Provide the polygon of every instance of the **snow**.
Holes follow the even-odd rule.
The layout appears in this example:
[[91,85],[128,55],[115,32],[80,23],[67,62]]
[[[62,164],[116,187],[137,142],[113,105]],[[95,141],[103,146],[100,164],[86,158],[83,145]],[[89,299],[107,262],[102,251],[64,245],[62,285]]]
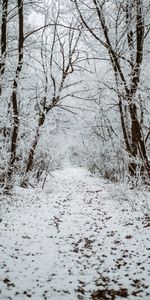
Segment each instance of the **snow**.
[[86,169],[68,167],[54,172],[47,178],[43,191],[40,187],[24,189],[16,187],[11,197],[2,197],[0,204],[0,229],[0,299],[15,299],[22,300],[30,298],[34,300],[44,300],[107,299],[150,299],[150,290],[149,286],[150,276],[150,250],[149,223],[148,217],[141,208],[146,207],[142,199],[149,199],[149,193],[135,197],[139,204],[134,205],[134,191],[128,191],[118,192],[118,187],[101,178],[91,175]]

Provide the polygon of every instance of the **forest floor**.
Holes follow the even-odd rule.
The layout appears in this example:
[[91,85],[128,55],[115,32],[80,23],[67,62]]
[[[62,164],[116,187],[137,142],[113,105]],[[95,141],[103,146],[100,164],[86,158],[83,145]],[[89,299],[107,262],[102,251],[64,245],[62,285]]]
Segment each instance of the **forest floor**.
[[148,218],[149,208],[149,192],[127,191],[124,186],[115,185],[93,175],[81,168],[68,168],[54,172],[47,179],[43,191],[40,187],[27,189],[15,188],[11,197],[2,196],[0,203],[0,300],[24,300],[30,298],[34,300],[71,300],[124,299],[122,298],[150,300],[150,237],[149,233],[150,223]]

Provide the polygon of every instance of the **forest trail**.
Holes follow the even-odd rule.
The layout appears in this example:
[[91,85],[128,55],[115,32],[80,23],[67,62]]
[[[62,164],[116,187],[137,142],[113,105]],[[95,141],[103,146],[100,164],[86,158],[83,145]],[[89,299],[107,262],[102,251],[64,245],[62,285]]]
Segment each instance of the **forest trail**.
[[56,171],[48,179],[43,190],[39,188],[31,189],[16,188],[11,198],[1,198],[0,207],[0,299],[19,300],[31,299],[36,300],[74,300],[79,299],[83,300],[96,299],[139,299],[150,300],[150,295],[149,283],[150,279],[150,248],[149,225],[143,216],[140,210],[134,210],[128,201],[122,201],[112,196],[111,191],[113,185],[102,179],[92,175],[87,171],[81,168],[67,168]]

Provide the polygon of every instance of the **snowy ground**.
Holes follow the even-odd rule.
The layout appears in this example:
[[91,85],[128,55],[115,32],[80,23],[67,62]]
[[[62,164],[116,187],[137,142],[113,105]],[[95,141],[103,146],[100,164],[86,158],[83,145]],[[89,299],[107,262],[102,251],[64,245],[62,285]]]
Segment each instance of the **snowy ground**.
[[[144,206],[140,196],[134,208],[134,193],[128,196],[126,191],[119,194],[116,187],[99,178],[93,176],[85,170],[78,168],[67,168],[61,171],[54,172],[45,185],[44,192],[40,189],[29,189],[17,188],[11,198],[2,198],[0,204],[0,299],[21,300],[30,298],[34,300],[53,300],[124,299],[150,299],[150,248],[149,221],[145,214],[148,207]],[[149,201],[147,193],[145,202]]]

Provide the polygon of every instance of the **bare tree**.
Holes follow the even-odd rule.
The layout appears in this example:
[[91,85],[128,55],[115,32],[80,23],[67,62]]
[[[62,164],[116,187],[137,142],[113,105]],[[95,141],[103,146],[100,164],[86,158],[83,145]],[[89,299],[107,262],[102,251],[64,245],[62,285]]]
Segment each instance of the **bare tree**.
[[12,116],[12,131],[11,142],[10,155],[10,159],[7,176],[10,180],[13,172],[13,169],[16,158],[17,142],[18,133],[19,129],[19,118],[18,101],[17,97],[18,81],[22,68],[23,64],[23,60],[24,32],[24,26],[23,7],[23,0],[19,0],[17,1],[18,13],[18,61],[15,74],[15,77],[13,81],[11,98]]
[[[18,81],[22,68],[23,62],[23,47],[24,37],[23,30],[24,26],[23,15],[23,0],[18,0],[17,3],[18,4],[3,0],[1,5],[2,9],[1,28],[1,52],[0,73],[1,77],[0,90],[0,95],[3,104],[5,101],[5,105],[7,108],[7,117],[12,119],[11,120],[12,129],[9,128],[9,140],[10,144],[9,151],[10,158],[7,166],[9,167],[5,171],[4,181],[6,181],[6,185],[9,189],[9,184],[13,173],[14,165],[16,158],[17,141],[19,126],[19,120],[18,101],[17,97]],[[16,42],[14,36],[17,33],[13,33],[10,36],[10,25],[9,20],[17,20],[18,26],[18,30],[17,34],[18,38],[18,42]],[[11,70],[10,69],[9,60],[11,51],[15,53],[15,58]],[[7,138],[8,132],[7,128],[3,125],[3,137],[4,141]],[[16,60],[17,56],[17,64],[15,67]],[[17,43],[17,49],[14,49]],[[13,47],[10,47],[12,43]],[[9,115],[11,110],[11,116]],[[11,97],[10,94],[10,89],[11,91]]]
[[71,23],[68,27],[63,29],[58,25],[60,14],[60,10],[58,9],[54,23],[55,25],[48,30],[48,34],[46,34],[47,28],[46,26],[43,28],[41,46],[41,61],[45,83],[43,89],[43,96],[39,100],[37,106],[39,111],[39,115],[37,127],[36,132],[33,139],[27,160],[26,173],[32,170],[33,166],[35,153],[39,138],[40,134],[40,129],[44,124],[48,113],[53,110],[54,107],[60,107],[60,104],[69,94],[66,93],[62,95],[62,93],[65,89],[65,84],[67,79],[74,71],[74,66],[78,58],[77,46],[81,35],[81,30],[75,31],[76,26]]
[[[6,139],[8,145],[6,151],[9,152],[9,159],[7,162],[7,171],[3,170],[5,174],[4,178],[6,189],[9,189],[15,166],[18,144],[18,138],[20,118],[19,105],[20,100],[19,97],[19,89],[21,78],[21,74],[24,62],[24,44],[25,40],[24,31],[25,24],[24,23],[24,9],[25,5],[27,11],[29,9],[29,5],[22,0],[13,1],[11,2],[3,0],[1,5],[2,9],[1,26],[1,52],[0,73],[1,77],[0,90],[0,95],[2,98],[2,102],[5,102],[5,107],[7,107],[7,117],[9,121],[4,123],[10,123],[10,128],[6,128],[7,124],[3,129],[3,136],[5,141]],[[11,28],[12,24],[14,25],[14,28]]]
[[[144,52],[144,42],[147,35],[145,31],[143,0],[132,1],[109,1],[91,0],[84,4],[82,1],[74,0],[77,11],[81,21],[84,26],[90,33],[104,48],[108,53],[115,79],[118,98],[118,106],[120,114],[120,119],[124,140],[129,157],[129,171],[131,176],[136,176],[137,166],[137,160],[141,161],[142,170],[145,170],[150,178],[150,166],[146,144],[149,133],[144,131],[143,119],[141,123],[142,111],[142,102],[140,94],[140,78]],[[92,17],[96,20],[94,24],[91,24],[90,20]],[[109,19],[110,9],[112,18]],[[89,19],[89,12],[93,16]],[[103,37],[101,37],[101,32],[103,33]]]

